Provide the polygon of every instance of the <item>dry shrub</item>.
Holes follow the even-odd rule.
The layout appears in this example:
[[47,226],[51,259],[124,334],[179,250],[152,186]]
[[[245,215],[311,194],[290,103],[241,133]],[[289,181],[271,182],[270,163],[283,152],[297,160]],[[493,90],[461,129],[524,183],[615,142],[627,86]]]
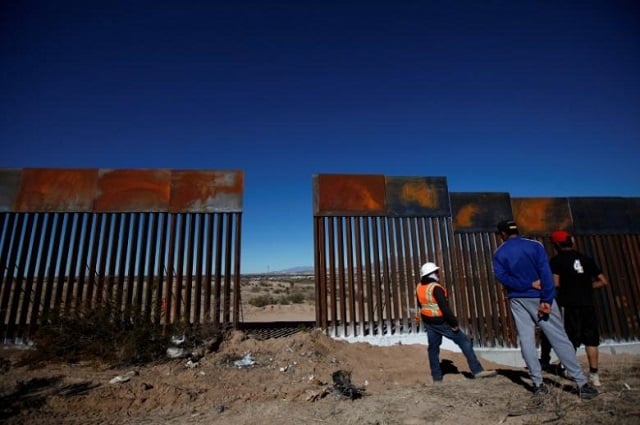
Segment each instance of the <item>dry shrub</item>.
[[248,304],[252,305],[256,307],[264,307],[264,306],[277,304],[277,300],[273,297],[270,295],[258,295],[248,301]]
[[147,320],[133,309],[123,311],[108,304],[91,309],[83,309],[70,313],[62,313],[58,310],[50,312],[43,320],[41,325],[33,338],[35,349],[26,353],[22,363],[37,367],[47,361],[60,361],[74,363],[81,361],[97,361],[116,366],[142,364],[154,361],[164,356],[168,341],[161,328]]
[[294,292],[289,294],[281,295],[275,297],[269,294],[259,295],[254,297],[247,301],[247,303],[253,306],[258,307],[264,307],[270,305],[281,305],[300,304],[304,303],[306,299],[305,294],[298,292]]

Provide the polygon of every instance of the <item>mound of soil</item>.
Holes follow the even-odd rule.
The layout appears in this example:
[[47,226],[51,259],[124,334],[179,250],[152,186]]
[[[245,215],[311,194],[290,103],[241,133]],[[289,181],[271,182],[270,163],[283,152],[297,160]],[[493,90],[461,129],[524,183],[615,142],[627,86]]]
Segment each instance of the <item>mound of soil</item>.
[[473,380],[462,354],[442,350],[441,357],[446,372],[443,384],[433,385],[429,376],[426,345],[399,345],[384,347],[335,340],[316,330],[282,338],[259,340],[240,332],[229,333],[217,348],[195,359],[179,358],[135,368],[116,368],[88,363],[66,364],[51,362],[36,368],[16,365],[24,352],[9,346],[1,350],[0,418],[4,424],[247,424],[272,423],[285,425],[318,423],[323,424],[526,424],[541,423],[636,424],[640,422],[640,356],[601,354],[601,395],[592,401],[581,401],[573,391],[573,383],[556,375],[544,375],[552,394],[539,400],[531,395],[527,371],[482,361],[486,369],[497,369],[498,377]]

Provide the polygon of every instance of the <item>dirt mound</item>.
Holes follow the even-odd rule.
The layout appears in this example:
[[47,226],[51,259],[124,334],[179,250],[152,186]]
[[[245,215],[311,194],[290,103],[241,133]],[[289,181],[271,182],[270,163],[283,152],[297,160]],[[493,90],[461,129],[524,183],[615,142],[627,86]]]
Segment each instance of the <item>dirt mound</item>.
[[[483,362],[486,368],[499,370],[497,378],[473,379],[461,354],[442,351],[442,359],[446,374],[442,385],[433,385],[429,376],[426,345],[399,345],[384,347],[335,340],[316,330],[278,339],[258,340],[239,332],[229,333],[216,350],[206,353],[196,361],[182,358],[136,368],[114,369],[104,365],[51,363],[39,368],[15,367],[21,352],[14,349],[1,349],[3,371],[0,387],[0,415],[6,424],[108,424],[205,423],[234,424],[275,423],[287,425],[313,423],[342,424],[400,424],[445,423],[474,424],[497,423],[520,424],[546,421],[566,423],[636,423],[639,419],[640,357],[629,355],[601,355],[602,395],[592,401],[581,401],[572,393],[573,383],[556,376],[544,376],[553,393],[544,400],[535,402],[529,390],[526,371]],[[350,391],[337,391],[335,376],[349,377]]]

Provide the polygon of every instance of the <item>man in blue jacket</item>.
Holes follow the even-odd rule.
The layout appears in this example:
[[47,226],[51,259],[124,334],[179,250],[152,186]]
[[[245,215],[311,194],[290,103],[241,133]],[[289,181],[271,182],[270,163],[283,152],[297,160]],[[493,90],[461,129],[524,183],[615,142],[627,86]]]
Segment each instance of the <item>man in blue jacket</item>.
[[539,395],[547,394],[548,390],[543,382],[541,365],[537,355],[535,336],[535,329],[538,325],[551,344],[556,354],[566,369],[568,374],[577,384],[580,398],[589,399],[596,397],[598,392],[588,381],[577,359],[574,348],[565,331],[559,307],[555,301],[555,286],[547,255],[543,246],[537,241],[520,237],[516,223],[510,219],[498,223],[497,230],[503,242],[493,254],[493,267],[496,278],[505,288],[518,335],[522,355],[528,369],[528,373],[534,385],[534,394]]

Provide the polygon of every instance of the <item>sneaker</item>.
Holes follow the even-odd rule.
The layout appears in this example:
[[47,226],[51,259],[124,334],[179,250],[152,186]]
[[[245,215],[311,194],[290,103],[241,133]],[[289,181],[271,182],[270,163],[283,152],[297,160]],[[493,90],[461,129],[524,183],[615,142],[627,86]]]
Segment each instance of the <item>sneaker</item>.
[[592,385],[597,387],[602,385],[599,379],[598,373],[590,373],[589,377],[589,381]]
[[538,385],[534,384],[534,387],[533,392],[535,396],[540,396],[549,394],[549,391],[547,387],[544,383],[542,383]]
[[478,379],[481,378],[493,377],[497,375],[497,371],[493,370],[484,370],[479,372],[474,375],[474,378]]
[[586,383],[580,387],[579,390],[579,397],[582,399],[591,399],[595,398],[599,394],[598,390],[589,384],[590,383]]

